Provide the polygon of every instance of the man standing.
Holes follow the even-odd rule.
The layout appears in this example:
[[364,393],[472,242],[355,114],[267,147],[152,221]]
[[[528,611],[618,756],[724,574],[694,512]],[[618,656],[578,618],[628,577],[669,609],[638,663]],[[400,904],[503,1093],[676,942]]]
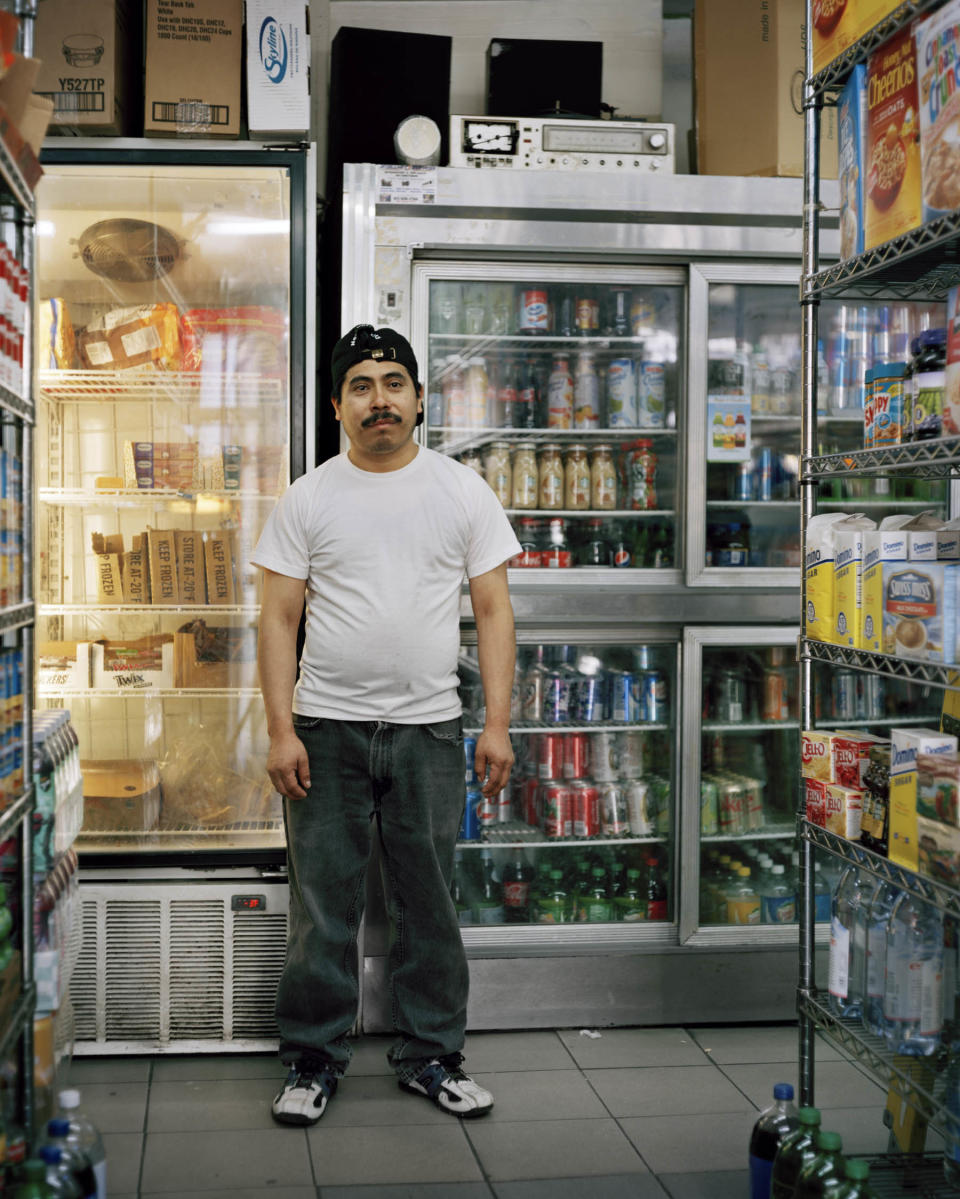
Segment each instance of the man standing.
[[[513,615],[507,587],[506,561],[520,548],[502,508],[488,485],[472,469],[414,442],[414,429],[422,420],[422,388],[412,347],[395,331],[360,324],[339,340],[332,354],[333,404],[350,448],[293,483],[269,518],[252,559],[264,572],[258,663],[270,742],[267,770],[283,799],[291,891],[287,959],[276,997],[281,1059],[290,1071],[271,1109],[277,1121],[302,1125],[319,1120],[352,1056],[348,1038],[357,1010],[356,936],[361,919],[371,820],[376,819],[391,928],[390,1003],[398,1038],[387,1055],[402,1087],[459,1116],[482,1116],[493,1106],[493,1097],[462,1070],[468,974],[457,916],[449,889],[465,794],[465,765],[457,674],[461,585],[468,578],[487,719],[476,746],[476,769],[488,796],[507,785],[513,761],[508,729],[515,654]],[[306,635],[297,681],[296,638],[305,603]]]

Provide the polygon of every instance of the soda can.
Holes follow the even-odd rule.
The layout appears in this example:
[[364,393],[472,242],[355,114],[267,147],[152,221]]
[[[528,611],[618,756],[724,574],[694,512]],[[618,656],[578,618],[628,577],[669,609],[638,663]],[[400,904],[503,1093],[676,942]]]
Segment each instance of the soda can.
[[566,723],[569,719],[570,681],[566,673],[558,670],[545,672],[543,680],[543,696],[542,719],[549,724],[555,724]]
[[484,796],[481,791],[476,803],[477,819],[481,840],[484,833],[498,822],[498,807],[497,798]]
[[637,720],[639,711],[638,694],[635,689],[636,677],[631,671],[610,671],[610,682],[609,719],[619,723],[632,723]]
[[470,841],[476,841],[480,839],[480,832],[478,806],[483,797],[479,789],[471,788],[467,790],[465,807],[459,835],[459,840]]
[[718,835],[718,785],[712,776],[703,775],[701,779],[700,794],[700,831],[702,837],[714,836]]
[[521,715],[524,720],[541,721],[543,714],[543,671],[535,666],[526,671],[522,677],[521,684]]
[[586,780],[578,780],[572,784],[573,828],[575,836],[579,838],[592,838],[600,835],[599,792],[595,784]]
[[631,334],[635,337],[650,333],[656,326],[656,309],[654,304],[640,294],[634,292],[634,297],[630,312]]
[[604,837],[618,837],[626,835],[630,830],[626,796],[623,786],[618,782],[606,782],[599,789],[599,801],[601,832]]
[[748,832],[755,832],[761,830],[764,825],[763,785],[761,781],[750,777],[740,776],[738,781],[742,784],[744,796],[744,823]]
[[718,786],[717,807],[718,828],[721,835],[739,835],[746,831],[744,816],[744,792],[737,782],[729,778],[724,778]]
[[559,779],[551,779],[542,783],[540,788],[541,806],[541,823],[544,834],[548,839],[559,839],[573,836],[573,793],[571,787]]
[[546,290],[538,288],[522,290],[520,298],[520,308],[518,326],[520,332],[527,335],[542,335],[549,332],[549,313],[548,298]]
[[773,450],[769,447],[761,447],[759,452],[756,470],[756,500],[761,501],[771,501],[774,496],[774,482],[775,464]]
[[594,778],[599,781],[614,781],[619,775],[619,762],[618,735],[612,732],[602,731],[591,735],[591,772]]
[[556,733],[551,733],[538,736],[537,759],[537,772],[540,779],[562,778],[563,773],[563,767],[565,756],[564,735]]
[[832,715],[834,719],[843,720],[855,720],[857,715],[856,678],[854,672],[848,669],[842,669],[831,672],[831,687]]
[[607,370],[607,407],[609,427],[637,427],[636,380],[635,365],[632,359],[618,358],[611,361]]
[[656,668],[649,668],[641,672],[639,679],[639,689],[638,719],[643,722],[652,723],[663,723],[668,719],[667,682],[664,672]]
[[569,779],[582,779],[589,774],[589,738],[586,733],[568,733],[564,739],[565,743],[565,750],[563,768],[563,777]]
[[496,797],[497,813],[497,822],[502,824],[512,822],[514,814],[512,790],[509,784],[506,787],[502,788]]
[[620,778],[639,778],[645,773],[646,763],[646,739],[644,733],[638,730],[631,730],[616,734],[617,773]]
[[475,758],[477,739],[473,736],[465,736],[463,740],[465,759],[465,780],[468,786],[474,785],[478,781],[475,770]]
[[874,674],[858,675],[858,681],[863,681],[865,692],[865,715],[867,719],[883,719],[886,714],[886,682],[882,676]]
[[523,821],[532,828],[538,827],[540,820],[539,797],[540,787],[537,772],[525,774],[521,787],[521,802],[520,809]]
[[653,836],[655,831],[655,815],[652,790],[649,783],[642,779],[633,779],[624,783],[624,787],[630,832],[633,836]]
[[742,461],[738,465],[733,499],[738,502],[751,502],[754,498],[754,473],[752,465],[749,461]]
[[604,719],[604,693],[606,684],[605,675],[601,672],[594,674],[581,674],[577,681],[575,710],[571,707],[571,718],[583,723],[592,723]]

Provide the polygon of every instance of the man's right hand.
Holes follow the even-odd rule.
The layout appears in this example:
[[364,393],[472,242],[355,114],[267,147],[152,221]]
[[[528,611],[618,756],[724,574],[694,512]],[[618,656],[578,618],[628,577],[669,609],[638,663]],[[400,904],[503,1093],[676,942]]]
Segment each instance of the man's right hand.
[[310,785],[309,766],[307,754],[304,745],[292,730],[272,737],[267,762],[267,771],[272,783],[280,794],[291,799],[300,799],[305,797]]

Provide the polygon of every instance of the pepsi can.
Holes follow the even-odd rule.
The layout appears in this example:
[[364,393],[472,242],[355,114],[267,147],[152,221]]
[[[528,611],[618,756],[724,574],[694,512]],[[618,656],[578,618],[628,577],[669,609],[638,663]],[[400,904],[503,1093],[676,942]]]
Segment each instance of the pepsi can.
[[647,669],[640,673],[638,690],[639,698],[637,720],[647,723],[663,723],[667,718],[667,686],[665,674],[659,669]]
[[465,841],[476,841],[480,839],[479,806],[483,799],[482,792],[476,788],[468,788],[466,795],[466,802],[459,835],[459,839]]
[[637,695],[634,689],[636,678],[632,671],[610,671],[607,713],[610,720],[620,723],[634,723],[637,719]]
[[465,759],[465,778],[468,788],[478,782],[475,770],[475,759],[477,739],[472,736],[465,736],[463,740]]
[[571,710],[571,717],[581,723],[593,723],[603,719],[604,707],[604,693],[605,681],[602,673],[579,675],[576,692],[577,699],[575,711]]
[[556,670],[545,673],[543,684],[543,700],[542,719],[549,724],[566,723],[570,717],[570,685],[568,677],[565,672]]

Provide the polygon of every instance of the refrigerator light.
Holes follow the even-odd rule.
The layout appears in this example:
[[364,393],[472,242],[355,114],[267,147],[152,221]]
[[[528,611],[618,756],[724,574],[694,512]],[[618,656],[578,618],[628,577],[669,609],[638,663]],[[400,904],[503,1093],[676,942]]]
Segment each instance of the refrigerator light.
[[238,219],[211,221],[205,228],[204,233],[220,236],[255,236],[281,234],[288,235],[290,231],[290,221],[284,218],[270,219]]

